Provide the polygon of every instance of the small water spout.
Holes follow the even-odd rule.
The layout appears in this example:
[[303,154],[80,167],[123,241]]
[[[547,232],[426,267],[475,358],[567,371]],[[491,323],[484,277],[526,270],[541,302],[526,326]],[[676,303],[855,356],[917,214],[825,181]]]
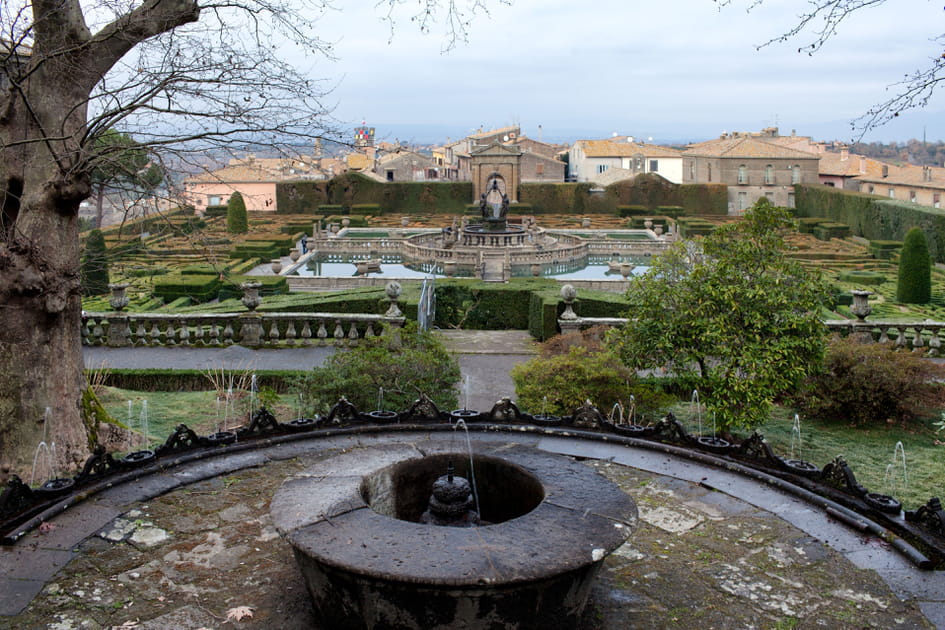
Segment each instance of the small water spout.
[[35,449],[32,464],[29,485],[33,485],[37,470],[38,463],[41,470],[41,474],[47,479],[52,479],[56,477],[55,462],[55,442],[47,443],[47,433],[51,418],[51,407],[46,407],[44,411],[43,420],[43,435],[41,440]]
[[698,390],[693,388],[691,399],[690,421],[693,413],[696,415],[698,426],[697,435],[701,436],[703,434],[702,415],[701,407]]
[[250,385],[250,416],[256,411],[256,405],[258,394],[258,387],[257,376],[254,372],[251,376]]
[[908,487],[908,476],[905,452],[903,443],[897,440],[894,451],[891,463],[887,465],[884,476],[884,487],[886,494],[891,495],[899,494]]
[[458,419],[453,427],[454,431],[460,427],[464,430],[466,439],[469,462],[470,484],[471,484],[475,507],[477,521],[481,521],[481,514],[479,498],[475,476],[473,454],[467,425],[463,419]]
[[547,395],[545,395],[542,399],[542,403],[540,411],[540,415],[544,418],[547,414]]
[[384,389],[383,387],[379,387],[378,390],[377,404],[376,411],[383,411]]
[[144,448],[147,448],[149,441],[149,422],[148,401],[143,399],[140,415],[140,428],[142,435]]
[[635,410],[636,404],[635,397],[632,393],[629,397],[629,407],[628,420],[631,425],[636,425],[635,414]]
[[[623,424],[624,416],[624,409],[621,403],[618,400],[613,406],[609,415],[609,419],[612,424]],[[617,420],[615,423],[615,417],[616,416]]]
[[464,393],[463,410],[465,411],[469,409],[470,385],[470,378],[468,374],[464,376]]
[[791,459],[795,459],[799,460],[802,459],[801,450],[802,452],[802,438],[800,426],[800,419],[798,414],[795,413],[792,427],[791,438],[790,453]]

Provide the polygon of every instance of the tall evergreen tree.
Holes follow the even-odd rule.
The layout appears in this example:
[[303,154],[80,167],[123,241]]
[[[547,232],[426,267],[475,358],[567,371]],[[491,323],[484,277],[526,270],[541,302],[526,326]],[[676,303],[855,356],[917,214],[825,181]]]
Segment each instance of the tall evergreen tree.
[[931,259],[925,234],[920,228],[915,227],[907,231],[900,256],[897,291],[897,301],[901,303],[924,304],[929,302],[931,298]]
[[227,206],[227,231],[236,234],[244,233],[248,232],[248,219],[246,207],[242,195],[238,192],[234,192],[229,198]]
[[86,241],[81,263],[82,294],[87,296],[94,295],[100,295],[108,292],[109,276],[106,245],[103,233],[98,229],[92,229]]

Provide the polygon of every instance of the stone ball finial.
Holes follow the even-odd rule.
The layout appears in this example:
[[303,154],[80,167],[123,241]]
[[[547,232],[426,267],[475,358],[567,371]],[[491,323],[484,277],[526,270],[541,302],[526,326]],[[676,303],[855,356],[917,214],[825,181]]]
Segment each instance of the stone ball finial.
[[566,302],[572,302],[576,298],[577,292],[574,286],[570,284],[565,284],[561,287],[560,294],[561,298]]
[[386,295],[392,300],[397,300],[401,294],[402,288],[400,284],[396,281],[392,281],[387,283],[385,290]]

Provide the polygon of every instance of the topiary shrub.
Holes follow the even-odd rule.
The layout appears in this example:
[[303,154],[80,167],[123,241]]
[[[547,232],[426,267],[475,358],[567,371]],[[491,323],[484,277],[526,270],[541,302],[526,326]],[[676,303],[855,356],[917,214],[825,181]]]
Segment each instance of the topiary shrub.
[[899,303],[926,304],[931,300],[931,260],[925,235],[920,228],[915,227],[909,230],[905,237],[899,261],[899,271],[896,298]]
[[525,363],[514,366],[510,373],[514,383],[519,406],[529,412],[562,415],[570,414],[588,399],[607,413],[619,402],[629,415],[632,406],[636,422],[645,423],[644,417],[653,419],[674,400],[651,385],[640,384],[635,373],[624,366],[616,356],[605,348],[602,341],[606,328],[596,327],[584,331],[556,336],[544,343],[539,356]]
[[227,231],[230,233],[239,234],[248,232],[248,216],[244,200],[239,192],[234,192],[229,199],[227,205]]
[[362,412],[378,409],[379,388],[383,388],[383,409],[399,411],[407,409],[422,391],[442,410],[455,409],[458,403],[456,386],[460,378],[459,364],[432,333],[420,331],[412,321],[399,334],[401,341],[400,347],[393,347],[391,330],[377,337],[363,339],[359,345],[349,351],[336,353],[293,384],[293,394],[301,395],[305,408],[324,415],[343,395]]
[[82,288],[82,294],[86,296],[99,295],[109,292],[109,274],[107,252],[104,236],[100,229],[93,229],[86,240],[80,268]]
[[821,418],[860,426],[893,423],[905,423],[934,406],[941,406],[945,397],[945,390],[941,384],[932,381],[945,376],[945,369],[915,354],[896,351],[883,344],[857,342],[854,338],[833,339],[827,349],[823,371],[807,379],[801,389],[797,402],[806,413]]

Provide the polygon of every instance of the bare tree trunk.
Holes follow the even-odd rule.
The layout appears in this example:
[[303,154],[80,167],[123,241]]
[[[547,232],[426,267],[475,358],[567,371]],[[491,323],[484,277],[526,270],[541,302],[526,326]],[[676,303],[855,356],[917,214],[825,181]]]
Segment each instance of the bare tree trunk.
[[[87,150],[87,105],[90,93],[111,66],[138,42],[197,18],[199,12],[193,0],[148,0],[94,35],[89,32],[78,0],[32,0],[34,41],[29,62],[21,75],[10,77],[10,89],[0,97],[0,314],[0,477],[9,472],[28,475],[34,450],[42,438],[55,443],[58,469],[74,469],[87,456],[88,444],[81,412],[81,394],[84,382],[80,327],[81,319],[78,224],[78,205],[92,193]],[[42,421],[46,408],[51,409],[47,426]]]

